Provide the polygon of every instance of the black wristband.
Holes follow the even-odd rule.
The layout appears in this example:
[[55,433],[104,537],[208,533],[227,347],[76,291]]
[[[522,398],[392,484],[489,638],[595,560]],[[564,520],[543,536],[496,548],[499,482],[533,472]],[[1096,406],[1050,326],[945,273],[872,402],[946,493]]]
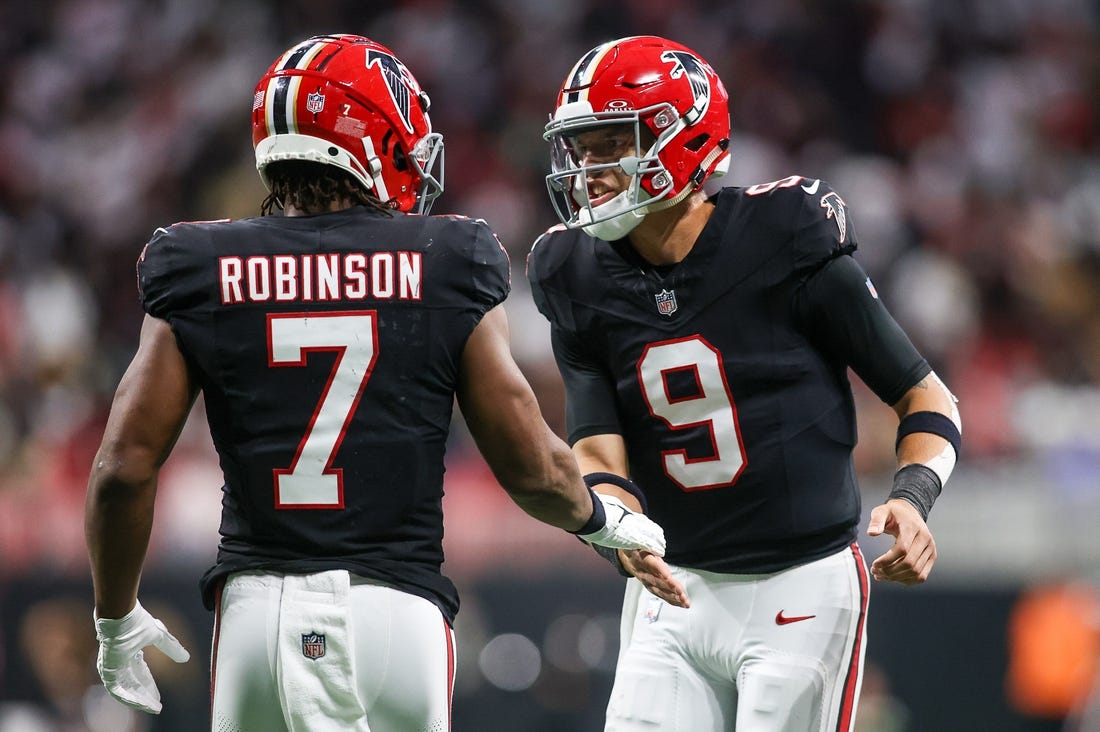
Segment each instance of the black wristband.
[[909,414],[900,421],[897,432],[895,451],[900,445],[901,441],[905,436],[917,432],[923,432],[937,435],[948,441],[954,449],[957,458],[960,453],[961,447],[961,434],[959,429],[949,417],[938,412],[928,411],[922,411]]
[[624,490],[634,496],[639,501],[643,513],[648,513],[648,505],[644,494],[640,487],[632,481],[617,474],[606,472],[594,472],[585,475],[584,478],[585,483],[590,489],[594,486],[602,483],[606,483],[614,485]]
[[887,499],[902,498],[914,505],[921,514],[922,518],[926,521],[934,503],[942,489],[941,481],[933,470],[923,464],[914,463],[905,466],[897,471],[894,476],[892,489]]
[[606,512],[603,503],[599,498],[594,490],[588,487],[593,504],[593,512],[591,516],[585,524],[577,530],[569,532],[576,535],[581,536],[590,534],[600,530],[606,525]]

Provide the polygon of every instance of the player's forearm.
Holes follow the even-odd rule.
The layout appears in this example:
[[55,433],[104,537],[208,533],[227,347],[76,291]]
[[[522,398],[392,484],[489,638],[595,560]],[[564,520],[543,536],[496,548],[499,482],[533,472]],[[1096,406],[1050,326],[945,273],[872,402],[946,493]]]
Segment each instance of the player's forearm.
[[[955,398],[935,373],[931,373],[906,393],[900,401],[893,407],[901,422],[911,415],[922,413],[932,413],[940,415],[949,420],[961,431],[961,424]],[[897,464],[899,468],[915,463],[926,464],[936,459],[949,445],[949,440],[941,435],[924,431],[917,431],[902,437],[897,446]]]
[[931,509],[953,471],[961,445],[961,420],[956,405],[956,399],[934,373],[930,373],[893,406],[899,417],[898,435],[896,443],[897,466],[890,495],[890,499],[903,499],[917,508],[923,518],[927,519]]
[[592,500],[569,449],[544,421],[535,395],[523,379],[496,382],[491,393],[482,389],[483,381],[466,378],[465,387],[460,390],[460,405],[470,432],[497,480],[518,506],[536,519],[570,531],[582,527],[593,514]]
[[[582,527],[592,515],[593,509],[592,499],[584,484],[572,455],[562,442],[540,448],[533,446],[527,448],[526,467],[501,480],[513,501],[528,514],[541,521],[569,531],[574,531]],[[558,441],[547,428],[547,441]]]
[[914,433],[903,438],[898,446],[896,455],[897,469],[912,464],[927,464],[943,453],[944,449],[950,449],[950,444],[946,439],[937,435],[926,433]]
[[130,611],[136,601],[139,581],[152,527],[156,477],[135,481],[108,469],[98,457],[90,478],[86,502],[85,531],[91,566],[97,615],[104,618],[118,618]]
[[602,434],[581,438],[573,447],[573,453],[579,467],[589,487],[603,494],[615,496],[633,511],[645,513],[644,508],[638,495],[627,490],[613,482],[601,480],[597,476],[607,474],[628,480],[630,476],[625,444],[622,436],[615,434]]

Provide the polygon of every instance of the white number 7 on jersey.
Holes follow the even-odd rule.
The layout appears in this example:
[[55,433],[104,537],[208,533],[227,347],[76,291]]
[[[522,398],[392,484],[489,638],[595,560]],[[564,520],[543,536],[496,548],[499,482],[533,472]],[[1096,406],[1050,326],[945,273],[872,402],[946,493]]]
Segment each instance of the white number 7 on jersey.
[[305,367],[309,352],[336,351],[335,364],[289,468],[273,470],[276,508],[344,508],[343,470],[330,467],[373,368],[377,353],[376,311],[268,314],[267,321],[269,367]]

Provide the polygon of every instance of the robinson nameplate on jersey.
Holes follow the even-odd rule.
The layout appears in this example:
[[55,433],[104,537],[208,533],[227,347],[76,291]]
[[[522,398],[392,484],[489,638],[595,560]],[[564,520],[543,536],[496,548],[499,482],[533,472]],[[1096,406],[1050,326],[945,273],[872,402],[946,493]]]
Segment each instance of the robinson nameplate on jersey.
[[421,300],[422,253],[417,251],[367,252],[258,256],[224,256],[219,258],[219,282],[222,305],[264,302],[317,302],[341,300],[354,301],[366,299],[416,301]]
[[305,657],[311,659],[318,659],[324,656],[326,652],[326,640],[324,634],[311,633],[307,634],[302,634],[302,652]]

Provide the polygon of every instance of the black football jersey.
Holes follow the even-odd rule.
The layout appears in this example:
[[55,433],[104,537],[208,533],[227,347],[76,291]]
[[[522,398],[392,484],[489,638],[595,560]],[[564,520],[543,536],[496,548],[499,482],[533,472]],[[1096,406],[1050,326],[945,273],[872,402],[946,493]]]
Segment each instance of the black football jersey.
[[145,311],[169,322],[203,394],[211,433],[224,475],[221,539],[215,566],[202,579],[204,601],[211,608],[218,581],[230,572],[249,568],[296,573],[343,568],[433,600],[453,620],[458,604],[455,588],[441,573],[444,456],[462,350],[482,315],[505,299],[509,290],[509,258],[485,222],[456,217],[386,214],[360,207],[324,215],[178,224],[157,231],[138,261],[139,286]]
[[843,200],[823,182],[793,176],[776,183],[720,190],[710,201],[716,207],[686,259],[670,267],[653,267],[640,258],[626,240],[607,242],[558,226],[539,239],[528,257],[528,274],[539,310],[551,321],[554,351],[567,388],[567,421],[570,442],[596,434],[621,434],[626,441],[631,477],[647,496],[649,514],[666,529],[669,562],[710,571],[748,573],[775,571],[836,552],[855,538],[861,505],[851,455],[857,437],[854,402],[847,374],[850,365],[887,403],[893,403],[930,371],[927,364],[885,311],[872,285],[851,257],[858,243]]

